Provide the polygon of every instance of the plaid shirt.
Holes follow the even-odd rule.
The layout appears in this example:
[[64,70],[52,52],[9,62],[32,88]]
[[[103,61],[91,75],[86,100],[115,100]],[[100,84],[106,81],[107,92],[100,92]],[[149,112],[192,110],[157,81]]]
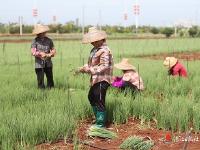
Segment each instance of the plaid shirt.
[[90,69],[91,77],[90,81],[92,86],[93,85],[96,83],[103,81],[108,81],[106,82],[111,83],[111,81],[113,70],[113,58],[110,50],[106,44],[105,42],[101,47],[97,48],[93,48],[90,53],[90,56],[88,60],[88,66]]
[[122,80],[130,82],[134,85],[140,90],[144,90],[144,87],[142,78],[139,76],[138,72],[130,70],[131,71],[126,71],[123,76]]

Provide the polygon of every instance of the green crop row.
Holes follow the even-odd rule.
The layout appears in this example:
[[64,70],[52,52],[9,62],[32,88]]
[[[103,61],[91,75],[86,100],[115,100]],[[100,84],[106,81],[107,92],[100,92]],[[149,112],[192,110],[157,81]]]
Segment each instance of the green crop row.
[[[93,116],[87,97],[87,92],[89,89],[89,75],[79,75],[75,76],[73,72],[75,68],[84,64],[87,60],[91,46],[87,45],[83,45],[79,42],[75,41],[60,42],[56,41],[57,54],[54,60],[54,72],[55,88],[51,90],[38,90],[36,87],[36,77],[34,69],[34,59],[30,53],[30,43],[13,44],[10,43],[0,44],[0,118],[0,149],[18,149],[26,147],[32,147],[37,144],[45,142],[50,142],[59,139],[71,138],[75,133],[79,121],[87,118]],[[167,77],[167,71],[162,64],[162,60],[149,60],[132,58],[134,55],[176,51],[188,50],[197,50],[200,48],[199,39],[174,39],[166,40],[156,39],[154,40],[118,40],[108,41],[114,55],[114,62],[120,61],[120,57],[130,57],[131,63],[137,68],[144,81],[145,91],[140,94],[137,94],[134,98],[129,95],[124,96],[124,94],[113,88],[109,88],[106,101],[107,111],[107,120],[116,124],[125,123],[129,117],[133,117],[141,119],[141,123],[147,123],[151,121],[155,121],[157,127],[165,130],[180,131],[178,132],[186,131],[192,126],[197,133],[200,129],[200,101],[199,86],[200,82],[199,78],[200,70],[198,70],[200,63],[199,61],[182,61],[188,70],[188,79],[174,78]],[[114,69],[114,75],[121,75],[120,71]]]

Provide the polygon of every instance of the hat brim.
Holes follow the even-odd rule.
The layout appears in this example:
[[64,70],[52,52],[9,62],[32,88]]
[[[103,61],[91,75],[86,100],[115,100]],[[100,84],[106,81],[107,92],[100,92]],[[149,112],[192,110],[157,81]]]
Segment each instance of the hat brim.
[[91,33],[87,33],[83,36],[82,43],[85,44],[86,44],[98,41],[102,40],[107,38],[107,36],[106,32],[102,31],[97,31],[99,32]]
[[126,65],[122,64],[118,63],[120,64],[115,64],[114,67],[121,70],[134,70],[135,72],[136,68],[135,67],[131,65]]
[[33,30],[33,33],[31,34],[35,35],[46,32],[50,30],[47,26],[46,28],[38,30],[39,29]]
[[169,62],[170,61],[165,61],[164,60],[163,65],[168,68],[172,68],[177,62],[179,60],[176,59]]

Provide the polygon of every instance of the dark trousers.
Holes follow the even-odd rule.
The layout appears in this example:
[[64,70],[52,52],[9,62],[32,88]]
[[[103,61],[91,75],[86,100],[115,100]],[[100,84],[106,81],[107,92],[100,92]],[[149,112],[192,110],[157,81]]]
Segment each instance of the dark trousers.
[[96,106],[97,107],[97,111],[101,111],[104,112],[105,110],[105,102],[106,92],[109,86],[109,83],[105,81],[104,81],[97,83],[92,86],[89,91],[88,96],[89,101],[92,106]]
[[47,82],[47,87],[50,88],[54,87],[53,75],[52,68],[53,67],[47,67],[43,68],[36,68],[35,71],[37,76],[38,88],[43,88],[41,89],[45,88],[44,81],[44,74],[46,74]]

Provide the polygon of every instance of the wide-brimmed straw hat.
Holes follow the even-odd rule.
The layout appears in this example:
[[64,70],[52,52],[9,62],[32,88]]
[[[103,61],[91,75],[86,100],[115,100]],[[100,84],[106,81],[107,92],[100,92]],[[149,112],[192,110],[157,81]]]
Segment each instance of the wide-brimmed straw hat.
[[170,68],[171,68],[177,63],[178,59],[174,57],[166,57],[163,63],[164,66]]
[[36,26],[35,24],[32,34],[36,35],[42,33],[46,32],[50,30],[48,26],[39,24],[37,24]]
[[123,58],[121,62],[117,64],[114,65],[114,67],[118,68],[116,69],[127,70],[136,70],[136,68],[132,65],[130,64],[128,59],[127,58]]
[[95,28],[97,27],[93,27],[89,28],[88,34],[87,32],[85,35],[83,35],[82,43],[84,44],[91,43],[96,41],[100,41],[100,40],[108,38],[107,37],[107,35],[105,31],[101,31],[97,29]]

